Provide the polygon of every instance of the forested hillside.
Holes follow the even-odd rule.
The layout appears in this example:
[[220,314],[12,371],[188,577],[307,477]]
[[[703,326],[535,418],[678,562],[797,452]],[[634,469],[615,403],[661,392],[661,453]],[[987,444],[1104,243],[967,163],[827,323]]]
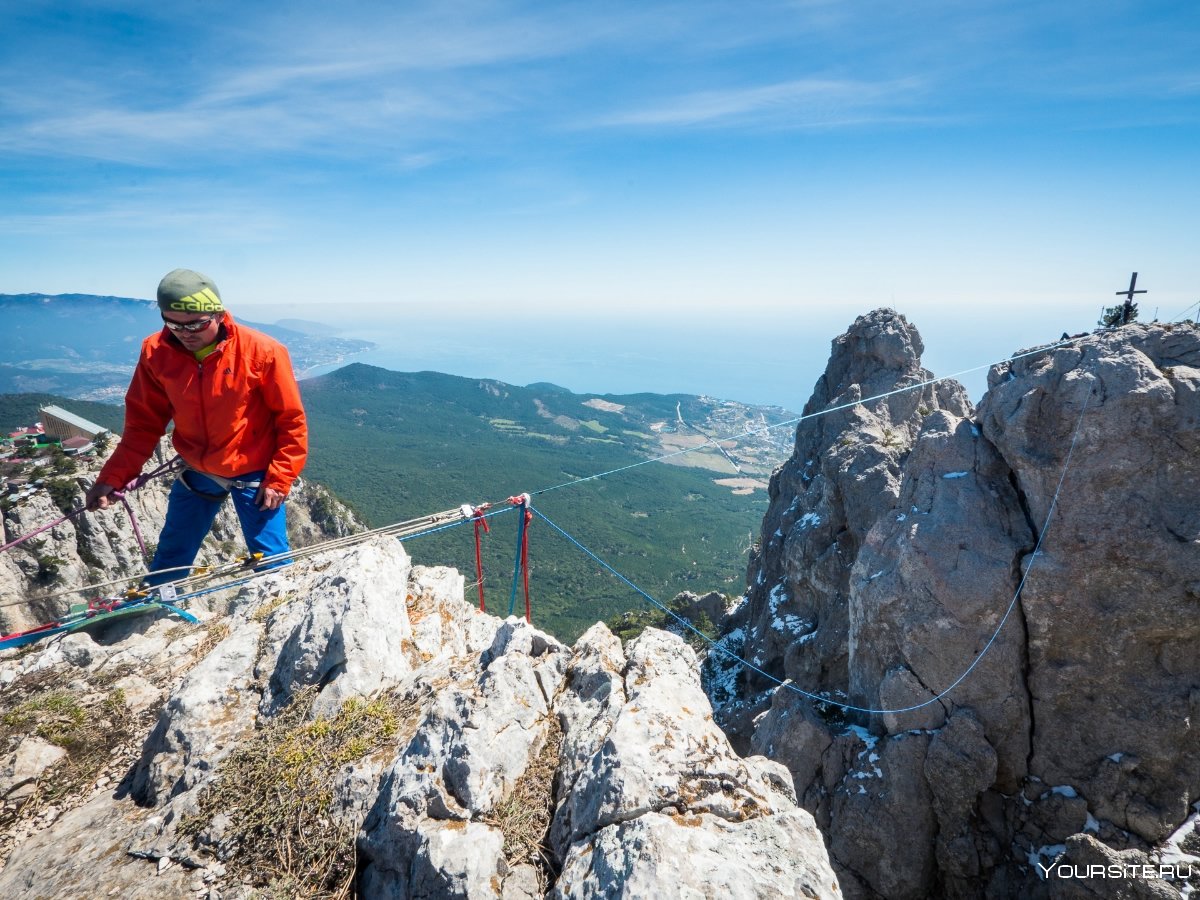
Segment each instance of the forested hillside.
[[[683,417],[711,424],[720,402],[685,396],[586,397],[544,385],[527,388],[433,373],[398,373],[357,364],[302,383],[311,429],[312,452],[306,474],[331,488],[375,526],[469,503],[496,502],[523,491],[535,491],[645,460],[684,431],[676,418],[676,403]],[[718,451],[706,450],[699,469],[652,462],[608,478],[557,489],[533,498],[536,507],[655,596],[667,600],[683,589],[741,591],[750,531],[758,527],[767,503],[763,489],[742,495],[717,482],[734,472]],[[543,626],[569,641],[598,619],[644,606],[644,601],[536,519],[530,536],[534,617]],[[493,531],[484,540],[489,608],[508,607],[517,522],[512,514],[492,518]],[[472,529],[468,526],[411,541],[408,549],[417,561],[451,564],[470,574],[475,568]],[[770,468],[774,433],[747,438],[728,452],[760,459],[756,471]],[[737,404],[744,422],[760,413]],[[779,436],[787,443],[792,429]]]
[[37,393],[18,393],[14,394],[0,394],[0,430],[6,433],[20,427],[31,425],[39,420],[39,410],[49,405],[58,405],[118,434],[123,427],[124,407],[100,402],[70,399],[53,394]]

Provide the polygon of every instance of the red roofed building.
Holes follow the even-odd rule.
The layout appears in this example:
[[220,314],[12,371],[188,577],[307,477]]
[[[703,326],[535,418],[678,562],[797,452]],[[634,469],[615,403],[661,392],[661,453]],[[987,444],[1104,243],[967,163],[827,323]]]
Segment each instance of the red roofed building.
[[86,452],[94,448],[94,442],[88,438],[80,436],[74,436],[62,440],[61,446],[64,452],[69,455],[75,455]]

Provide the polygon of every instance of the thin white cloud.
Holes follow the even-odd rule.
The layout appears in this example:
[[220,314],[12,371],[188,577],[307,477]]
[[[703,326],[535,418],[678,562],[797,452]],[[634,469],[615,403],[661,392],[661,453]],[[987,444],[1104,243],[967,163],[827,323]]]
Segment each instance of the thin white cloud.
[[611,114],[582,123],[584,127],[663,127],[763,123],[794,127],[817,127],[864,122],[894,116],[896,105],[908,106],[923,84],[919,79],[907,78],[893,81],[875,82],[826,79],[804,79],[738,89],[694,92],[659,101],[653,105]]
[[265,205],[243,188],[217,184],[207,179],[171,178],[168,182],[150,181],[143,185],[102,192],[78,193],[47,193],[39,197],[35,211],[0,215],[0,233],[26,237],[33,235],[101,235],[152,236],[155,241],[175,235],[217,235],[241,243],[271,242],[292,228],[286,213]]
[[[366,10],[350,7],[332,15],[326,4],[300,2],[281,8],[151,19],[148,6],[143,27],[162,37],[137,48],[88,42],[82,33],[57,39],[42,31],[38,57],[68,52],[71,67],[35,67],[35,58],[15,56],[0,66],[0,151],[87,157],[147,165],[171,165],[233,152],[239,157],[290,150],[351,157],[365,153],[430,154],[429,137],[471,141],[471,127],[510,116],[553,124],[573,105],[562,84],[614,53],[707,66],[706,55],[755,44],[772,35],[772,23],[716,2],[603,7],[584,2],[531,7],[488,0],[467,0],[454,4],[408,4]],[[203,53],[184,50],[191,43],[207,48]]]
[[1168,93],[1176,95],[1188,95],[1200,93],[1200,75],[1193,75],[1189,77],[1183,77],[1178,80],[1168,88]]
[[438,125],[465,122],[502,113],[510,101],[481,87],[451,82],[418,86],[403,80],[348,79],[332,83],[291,84],[285,94],[268,94],[261,89],[232,91],[225,84],[176,103],[130,103],[117,97],[89,95],[74,104],[46,98],[41,110],[28,110],[0,133],[0,147],[9,151],[76,155],[146,165],[171,164],[180,158],[205,158],[218,161],[221,153],[233,153],[240,158],[262,152],[303,151],[327,152],[339,146],[341,155],[355,155],[379,147],[409,146]]
[[202,63],[164,70],[160,60],[124,59],[79,60],[71,69],[0,68],[0,149],[19,153],[73,155],[152,165],[224,151],[248,154],[289,150],[353,155],[375,151],[429,154],[418,142],[430,132],[498,116],[522,105],[520,63],[566,55],[612,29],[574,29],[572,20],[527,16],[474,16],[464,4],[450,13],[439,10],[392,14],[373,24],[361,17],[293,16],[272,19],[270,14],[235,30],[216,24],[204,43],[231,43],[224,52],[206,54]]

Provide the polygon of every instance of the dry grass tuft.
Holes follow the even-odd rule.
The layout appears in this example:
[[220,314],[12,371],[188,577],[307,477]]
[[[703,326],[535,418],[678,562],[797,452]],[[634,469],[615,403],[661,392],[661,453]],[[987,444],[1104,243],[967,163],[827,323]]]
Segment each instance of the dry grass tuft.
[[482,819],[485,823],[499,829],[504,836],[504,853],[506,862],[511,867],[529,862],[537,867],[545,880],[552,872],[552,858],[545,848],[554,808],[553,783],[558,766],[562,742],[562,733],[557,717],[552,714],[548,717],[549,725],[545,746],[517,782],[510,796],[496,806],[491,813]]
[[130,672],[130,667],[119,667],[103,674],[97,673],[91,692],[73,691],[68,685],[79,674],[71,669],[49,669],[21,678],[8,687],[0,698],[0,755],[10,752],[27,736],[34,735],[65,750],[66,758],[42,775],[33,794],[21,803],[0,803],[0,835],[10,838],[17,823],[32,819],[49,806],[70,807],[90,792],[98,776],[113,764],[113,751],[134,739],[135,730],[142,726],[128,710],[123,690],[111,688],[112,683]]
[[[355,837],[361,823],[333,810],[333,783],[340,768],[396,744],[414,727],[420,707],[418,700],[385,696],[371,700],[350,699],[334,718],[307,719],[317,690],[311,687],[297,695],[286,709],[263,724],[253,737],[222,761],[219,777],[201,797],[199,811],[181,822],[179,832],[216,844],[216,854],[226,861],[230,874],[251,883],[271,897],[343,898],[350,895],[356,866]],[[223,824],[212,830],[215,820]]]
[[293,601],[298,599],[299,595],[295,590],[278,595],[254,610],[251,617],[254,621],[261,622],[265,622],[275,611]]

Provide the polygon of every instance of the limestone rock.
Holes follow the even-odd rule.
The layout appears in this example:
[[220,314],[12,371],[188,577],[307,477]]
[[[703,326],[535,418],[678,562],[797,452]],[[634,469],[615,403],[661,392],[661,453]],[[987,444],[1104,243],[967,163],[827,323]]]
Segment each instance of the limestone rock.
[[202,776],[210,772],[222,756],[229,752],[237,736],[253,725],[257,697],[252,691],[253,670],[263,629],[259,623],[246,623],[220,643],[189,675],[164,706],[157,723],[147,740],[132,779],[132,792],[141,803],[156,804],[196,785]]
[[570,843],[572,830],[570,805],[566,801],[576,794],[576,785],[581,774],[601,748],[611,729],[616,716],[626,701],[624,677],[626,659],[620,642],[603,623],[596,623],[577,640],[567,671],[564,689],[554,704],[562,732],[562,743],[558,768],[559,800],[551,828],[551,843],[561,854]]
[[701,689],[692,651],[679,637],[649,628],[631,645],[625,678],[625,702],[616,715],[603,743],[579,775],[570,798],[571,841],[576,841],[609,825],[670,807],[697,814],[704,812],[735,822],[792,806],[790,777],[784,788],[735,754],[709,716],[709,705]]
[[[830,838],[831,855],[879,894],[897,900],[931,897],[936,880],[933,840],[937,830],[930,789],[923,776],[930,736],[905,734],[867,744],[844,777],[832,800],[832,821],[837,824]],[[903,853],[882,853],[884,847],[904,847]]]
[[[361,710],[375,698],[390,697],[388,740],[372,749],[365,743],[334,768],[319,791],[329,799],[317,821],[303,827],[357,833],[359,894],[377,897],[538,897],[550,890],[561,861],[560,896],[774,896],[835,897],[838,883],[810,814],[798,808],[788,769],[763,757],[739,758],[713,720],[692,650],[676,635],[650,629],[626,650],[602,624],[588,631],[573,651],[519,619],[498,620],[464,603],[461,574],[412,566],[395,541],[378,539],[272,571],[210,600],[202,628],[150,617],[90,644],[91,637],[36,650],[10,669],[9,690],[35,690],[42,678],[88,694],[91,679],[124,696],[128,715],[148,715],[163,692],[168,696],[148,737],[114,749],[115,766],[70,798],[70,809],[50,808],[0,849],[15,845],[0,876],[0,896],[85,896],[96,882],[123,896],[251,896],[258,873],[234,874],[249,841],[270,841],[271,834],[239,832],[238,822],[265,809],[240,807],[237,790],[217,812],[204,805],[231,778],[286,778],[308,758],[298,736],[330,733],[336,705],[351,701]],[[264,756],[246,757],[298,697],[316,696],[319,705]]]
[[554,895],[564,897],[712,896],[836,896],[837,881],[823,852],[811,816],[796,808],[791,779],[784,768],[761,757],[739,759],[713,721],[690,647],[675,635],[649,628],[629,647],[625,659],[607,629],[597,624],[579,640],[558,707],[564,734],[563,765],[559,780],[565,791],[550,835],[553,848],[564,864]]
[[[1200,762],[1190,724],[1200,712],[1200,658],[1193,652],[1200,635],[1200,507],[1194,501],[1200,490],[1200,335],[1194,327],[1133,326],[1102,334],[1080,344],[1020,360],[994,371],[980,413],[984,433],[1013,469],[1033,522],[1046,519],[1075,427],[1083,413],[1082,437],[1058,500],[1055,517],[1023,595],[1035,729],[1031,761],[1033,771],[1048,784],[1074,786],[1098,816],[1153,843],[1171,833],[1200,793]],[[1136,767],[1109,759],[1138,759]]]
[[670,816],[654,812],[604,828],[569,857],[550,897],[556,898],[700,898],[746,900],[773,900],[780,897],[834,900],[841,897],[837,880],[828,865],[796,866],[795,859],[821,860],[825,850],[809,816],[799,809],[736,823],[711,814]]
[[424,822],[420,828],[400,832],[395,843],[388,845],[389,866],[368,865],[362,876],[362,895],[382,900],[408,900],[415,897],[444,898],[482,898],[500,896],[502,888],[503,835],[497,830],[481,823],[461,820]]
[[59,747],[35,736],[30,736],[22,740],[15,751],[0,763],[0,799],[17,800],[26,797],[33,792],[37,781],[45,771],[55,765],[66,757],[66,751]]
[[501,884],[503,837],[499,831],[479,821],[508,796],[547,740],[551,701],[565,666],[565,647],[520,620],[510,619],[496,629],[491,647],[477,658],[478,670],[471,679],[462,677],[442,687],[431,700],[417,732],[384,775],[384,785],[365,823],[360,848],[368,861],[363,881],[381,896],[410,897],[428,891],[440,896],[478,896],[493,880]]
[[190,871],[178,866],[157,873],[157,866],[127,854],[126,846],[139,826],[139,811],[130,804],[118,804],[107,794],[98,794],[91,801],[59,818],[52,827],[35,834],[10,858],[0,875],[0,896],[36,900],[116,896],[147,900],[189,896]]
[[126,705],[135,714],[144,711],[163,699],[161,690],[145,678],[136,674],[131,674],[118,679],[113,684],[113,689],[120,691]]
[[1051,900],[1089,900],[1100,897],[1122,900],[1178,900],[1180,892],[1159,875],[1160,869],[1145,853],[1135,850],[1115,852],[1089,835],[1079,834],[1068,840],[1061,855],[1050,863],[1041,865]]
[[903,486],[894,511],[873,526],[853,567],[850,586],[851,650],[850,695],[869,708],[902,708],[922,703],[951,687],[977,657],[1003,619],[1004,626],[973,673],[933,708],[886,717],[888,731],[895,734],[919,726],[938,727],[956,707],[969,707],[981,721],[998,752],[1000,789],[1013,792],[1026,772],[1029,737],[1029,696],[1024,680],[1025,636],[1021,616],[1008,613],[1017,585],[1017,565],[1035,541],[1004,462],[971,422],[939,411],[928,416],[904,467]]
[[694,623],[707,619],[711,624],[720,621],[727,611],[727,599],[725,595],[717,591],[712,591],[702,595],[687,590],[677,595],[670,604],[671,609],[687,620]]
[[276,710],[287,704],[298,690],[310,686],[319,686],[319,698],[312,709],[314,715],[335,713],[350,696],[364,696],[395,685],[412,670],[403,648],[412,635],[404,604],[405,593],[396,587],[407,583],[409,560],[399,542],[368,543],[351,556],[335,560],[313,580],[305,580],[297,587],[312,599],[307,603],[294,605],[293,616],[273,619],[269,643],[280,648],[274,659],[263,701],[264,710]]
[[[1191,729],[1200,709],[1197,600],[1200,587],[1200,332],[1192,325],[1129,326],[1083,337],[1071,346],[1032,352],[995,367],[977,412],[955,384],[856,402],[933,376],[920,367],[921,340],[909,323],[888,310],[861,317],[841,338],[805,412],[832,411],[800,423],[794,455],[772,478],[771,499],[743,601],[721,624],[721,645],[805,692],[881,713],[863,714],[817,703],[711,654],[704,664],[705,684],[735,745],[784,762],[795,778],[797,794],[826,831],[848,894],[1003,898],[1046,895],[1033,863],[1061,845],[1091,841],[1108,853],[1149,852],[1181,826],[1200,795],[1200,763]],[[912,851],[882,858],[876,848],[902,845]]]
[[[934,375],[920,366],[921,337],[903,316],[891,310],[877,310],[858,319],[847,332],[834,340],[830,362],[803,411],[806,416],[829,409],[829,413],[800,422],[793,456],[771,477],[769,510],[764,518],[760,549],[751,569],[746,601],[729,625],[743,628],[751,662],[778,677],[789,677],[808,692],[845,690],[848,663],[850,571],[869,529],[900,495],[900,469],[926,416],[942,408],[963,417],[972,411],[963,389],[956,382],[941,382],[864,403],[859,401],[929,381]],[[746,693],[766,687],[768,682],[748,674]]]

